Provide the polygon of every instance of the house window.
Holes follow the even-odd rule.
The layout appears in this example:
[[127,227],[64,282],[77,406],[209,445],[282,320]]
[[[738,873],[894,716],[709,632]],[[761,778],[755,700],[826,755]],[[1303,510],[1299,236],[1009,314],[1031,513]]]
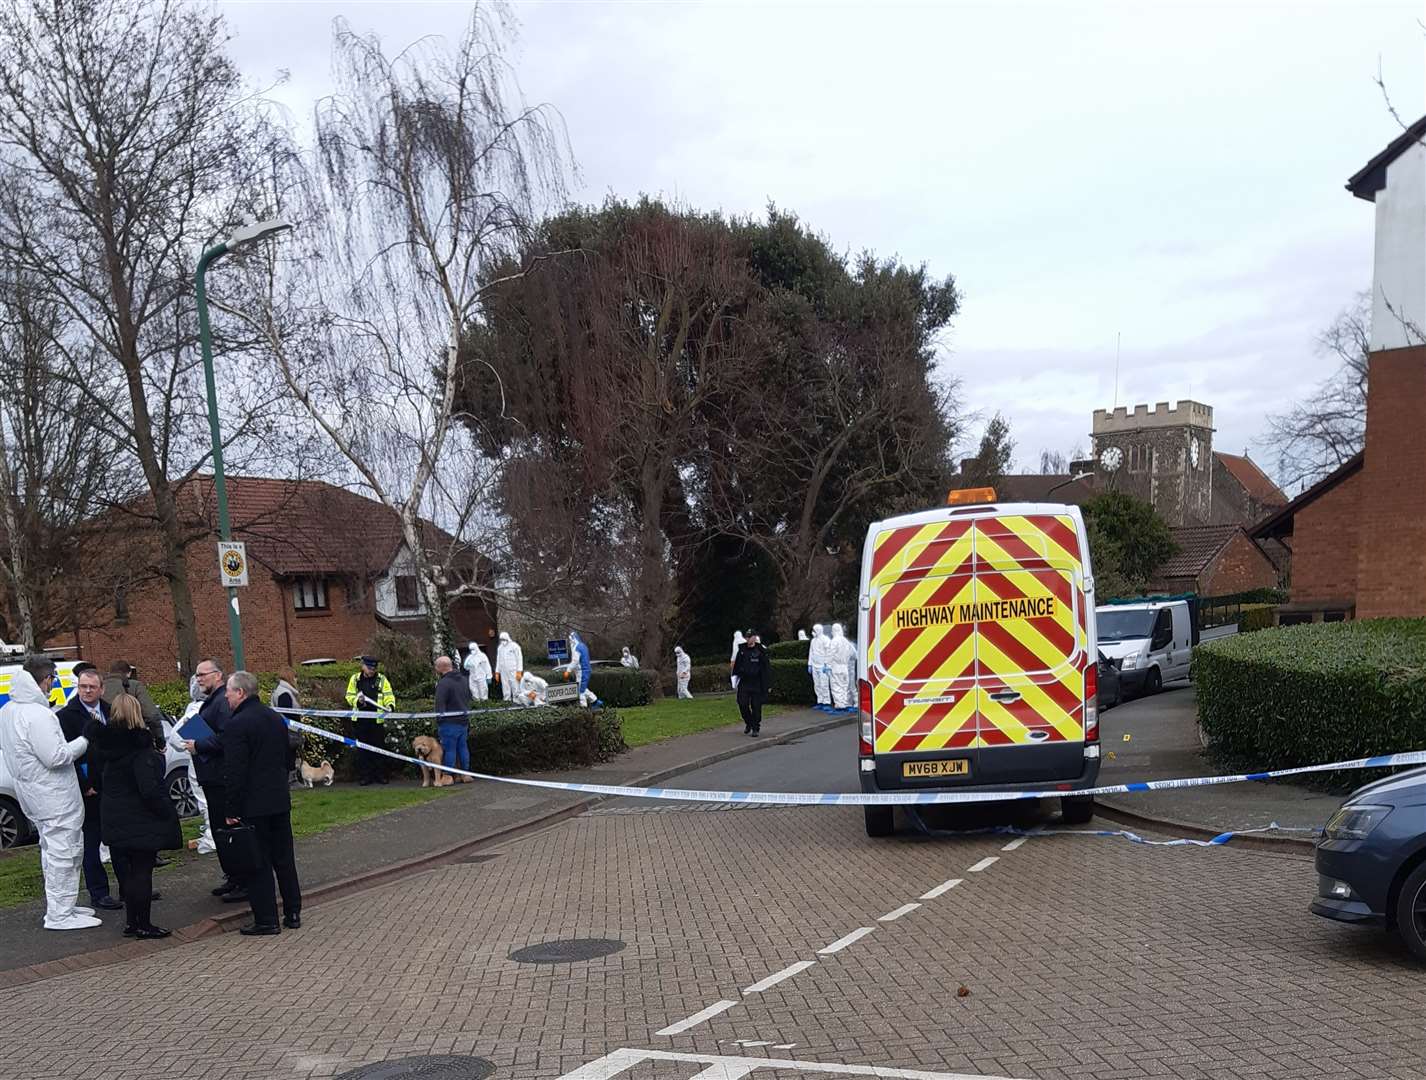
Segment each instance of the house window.
[[420,606],[417,585],[417,578],[413,575],[397,575],[395,579],[396,603],[398,610],[407,611],[418,610]]
[[296,611],[310,611],[327,610],[328,604],[324,578],[299,578],[293,584],[293,606]]

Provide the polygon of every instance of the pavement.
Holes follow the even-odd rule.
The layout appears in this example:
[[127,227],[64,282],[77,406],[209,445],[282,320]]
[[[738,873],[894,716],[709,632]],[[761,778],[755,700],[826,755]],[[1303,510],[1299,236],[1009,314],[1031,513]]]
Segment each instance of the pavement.
[[[442,798],[296,840],[297,863],[307,903],[359,890],[460,857],[491,840],[550,823],[560,815],[576,813],[597,801],[585,795],[484,782],[450,788]],[[122,938],[123,912],[99,912],[106,925],[90,931],[57,933],[42,930],[43,901],[0,910],[0,986],[14,985],[66,971],[106,963],[239,927],[252,919],[247,904],[223,904],[208,892],[222,878],[214,857],[184,860],[155,874],[155,885],[165,896],[154,908],[154,922],[176,931],[172,942],[141,943]],[[849,717],[833,717],[809,709],[782,712],[765,718],[761,741],[743,737],[741,723],[649,744],[594,767],[529,775],[537,779],[641,786],[720,760],[775,745],[780,740],[852,723]],[[292,798],[300,801],[306,789],[294,788]],[[729,697],[730,715],[736,718],[736,707]]]
[[[1186,836],[1207,837],[1227,831],[1279,824],[1290,829],[1319,830],[1341,803],[1342,796],[1326,794],[1282,781],[1264,781],[1103,797],[1098,800],[1103,815],[1127,824],[1163,828]],[[1169,779],[1220,774],[1221,770],[1204,754],[1198,738],[1194,689],[1187,682],[1169,686],[1158,695],[1134,699],[1101,714],[1101,737],[1104,756],[1099,781],[1105,785],[1153,779]],[[1310,833],[1273,833],[1274,843],[1310,848],[1313,841]]]
[[[225,934],[0,992],[0,1074],[37,1079],[154,1080],[485,1075],[477,1070],[437,1072],[431,1058],[474,1057],[490,1063],[492,1080],[723,1080],[873,1076],[888,1080],[1416,1080],[1426,1073],[1426,979],[1387,934],[1332,924],[1307,913],[1316,878],[1310,857],[1236,847],[1156,848],[1093,835],[1011,836],[981,832],[868,839],[857,807],[675,807],[619,800],[481,850],[477,860],[450,863],[304,911],[304,929],[261,940]],[[773,775],[790,791],[845,787],[856,732],[844,726],[683,775],[680,787],[761,787]],[[610,941],[601,957],[538,965],[519,958],[525,947],[574,939]],[[121,1008],[125,987],[139,989],[141,1006]],[[55,1033],[54,1017],[92,1017]]]

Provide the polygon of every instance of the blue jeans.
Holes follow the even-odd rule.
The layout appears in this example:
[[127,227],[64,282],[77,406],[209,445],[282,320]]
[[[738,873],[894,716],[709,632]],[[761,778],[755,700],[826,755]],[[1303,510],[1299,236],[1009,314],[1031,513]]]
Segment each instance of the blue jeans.
[[470,764],[468,741],[468,725],[459,723],[438,723],[438,735],[442,750],[442,764],[469,770]]

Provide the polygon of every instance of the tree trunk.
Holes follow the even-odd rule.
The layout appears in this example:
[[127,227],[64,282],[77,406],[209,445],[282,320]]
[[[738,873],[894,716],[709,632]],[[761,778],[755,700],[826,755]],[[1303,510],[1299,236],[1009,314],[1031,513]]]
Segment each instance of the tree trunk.
[[411,503],[407,502],[396,509],[404,542],[412,560],[418,585],[424,605],[432,659],[442,656],[451,656],[454,643],[449,613],[444,592],[434,570],[430,566],[426,557],[420,519]]
[[0,430],[0,498],[3,502],[5,531],[7,535],[7,573],[10,578],[16,614],[18,618],[21,642],[28,652],[38,652],[31,599],[26,542],[16,502],[18,496],[3,443],[3,430]]
[[668,598],[668,568],[666,564],[664,535],[660,519],[667,485],[661,463],[653,460],[646,460],[642,468],[641,485],[641,517],[639,529],[639,575],[638,580],[636,622],[639,627],[639,655],[642,663],[656,670],[663,665],[663,651],[665,643],[665,617]]

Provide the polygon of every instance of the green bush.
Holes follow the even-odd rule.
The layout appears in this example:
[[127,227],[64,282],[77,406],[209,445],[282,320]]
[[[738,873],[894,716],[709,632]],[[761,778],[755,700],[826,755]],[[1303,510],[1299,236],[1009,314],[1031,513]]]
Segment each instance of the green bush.
[[157,706],[164,712],[173,717],[180,717],[190,702],[187,680],[169,680],[147,685],[150,695]]
[[779,642],[767,647],[770,655],[773,659],[807,659],[811,641],[792,640],[784,642]]
[[[625,750],[619,714],[613,709],[592,710],[575,707],[549,707],[533,709],[506,707],[472,712],[470,740],[473,770],[506,774],[591,764],[608,759]],[[303,758],[313,764],[329,760],[340,777],[348,778],[354,770],[354,750],[338,742],[308,733],[304,737]],[[390,718],[385,723],[385,746],[394,752],[411,756],[414,737],[422,735],[436,736],[435,720]],[[343,736],[352,734],[349,720],[342,717],[307,717],[303,722]],[[414,699],[409,711],[432,711],[433,701]],[[415,776],[416,765],[392,765]]]
[[814,705],[816,698],[811,678],[805,660],[775,659],[770,662],[771,681],[768,700],[775,703],[805,706]]
[[594,668],[591,673],[590,688],[603,704],[613,708],[635,707],[648,704],[661,694],[661,675],[653,669],[631,669],[609,665]]
[[435,679],[432,658],[421,642],[409,635],[385,629],[378,629],[369,640],[366,651],[380,661],[380,670],[387,677],[398,700],[433,693]]
[[1274,626],[1276,608],[1272,606],[1251,608],[1243,610],[1238,621],[1238,633],[1248,633],[1268,629]]
[[[1281,627],[1223,638],[1197,647],[1194,658],[1199,720],[1217,753],[1231,763],[1263,770],[1366,757],[1426,747],[1426,619],[1393,619]],[[1358,784],[1367,779],[1361,772],[1329,779]]]

